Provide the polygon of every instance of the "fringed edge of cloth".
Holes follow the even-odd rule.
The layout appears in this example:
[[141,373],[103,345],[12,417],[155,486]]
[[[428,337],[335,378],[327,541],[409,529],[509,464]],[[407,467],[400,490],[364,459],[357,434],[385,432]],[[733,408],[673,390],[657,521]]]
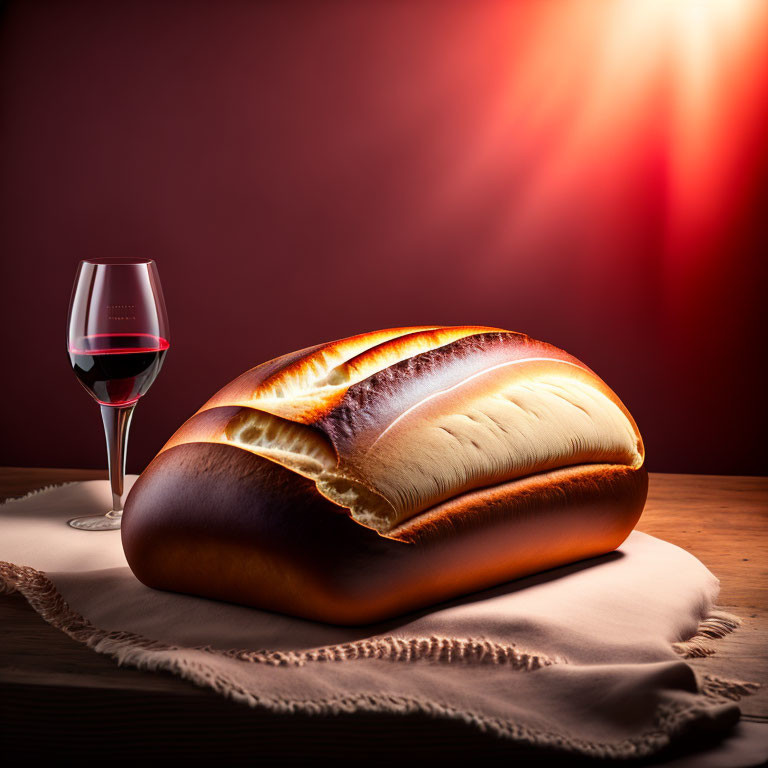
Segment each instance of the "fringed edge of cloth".
[[672,643],[673,649],[684,658],[700,658],[715,654],[715,649],[710,645],[710,641],[719,639],[731,633],[741,626],[742,622],[739,617],[714,607],[709,612],[699,623],[696,632],[689,639]]
[[38,488],[32,490],[23,495],[9,497],[0,502],[0,506],[23,501],[35,496],[41,495],[54,490],[77,484],[78,480],[72,482],[68,482],[56,484],[51,484]]

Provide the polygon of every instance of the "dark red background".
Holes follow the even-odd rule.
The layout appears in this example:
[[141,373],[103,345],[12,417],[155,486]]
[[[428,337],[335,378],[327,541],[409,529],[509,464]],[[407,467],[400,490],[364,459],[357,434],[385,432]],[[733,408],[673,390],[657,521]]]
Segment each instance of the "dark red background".
[[[171,320],[171,348],[159,380],[137,409],[130,442],[129,470],[141,470],[175,428],[218,388],[248,367],[287,351],[368,330],[410,324],[487,324],[526,332],[569,350],[597,371],[631,408],[645,437],[651,471],[762,474],[766,468],[764,296],[768,162],[765,58],[753,59],[736,82],[748,84],[749,119],[711,99],[716,128],[703,156],[722,160],[729,173],[706,176],[730,207],[707,218],[706,237],[677,237],[673,173],[680,173],[661,112],[647,106],[636,115],[634,138],[618,146],[596,139],[556,153],[582,94],[568,73],[583,59],[548,34],[542,3],[448,2],[16,2],[5,9],[0,40],[0,127],[3,369],[1,465],[98,467],[106,463],[98,409],[76,382],[65,355],[65,318],[77,260],[97,256],[139,256],[157,259]],[[659,64],[654,97],[664,104],[672,72]],[[606,137],[611,135],[610,99],[600,114]],[[620,95],[630,75],[619,70],[612,73]],[[560,98],[538,123],[535,109]]]

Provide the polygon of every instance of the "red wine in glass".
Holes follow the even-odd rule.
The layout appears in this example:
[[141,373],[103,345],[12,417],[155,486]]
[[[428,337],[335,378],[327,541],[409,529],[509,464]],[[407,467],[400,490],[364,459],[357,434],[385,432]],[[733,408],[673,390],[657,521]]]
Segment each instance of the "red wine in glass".
[[80,382],[100,406],[106,437],[113,508],[104,515],[73,518],[68,524],[82,530],[111,530],[119,528],[121,522],[126,451],[131,418],[137,401],[147,392],[161,368],[169,345],[168,322],[155,261],[144,259],[105,259],[89,259],[80,263],[70,303],[67,346],[71,365]]
[[73,370],[80,381],[101,405],[123,406],[134,404],[149,389],[160,369],[169,344],[166,339],[146,334],[99,334],[83,337],[80,347],[69,347],[69,355]]

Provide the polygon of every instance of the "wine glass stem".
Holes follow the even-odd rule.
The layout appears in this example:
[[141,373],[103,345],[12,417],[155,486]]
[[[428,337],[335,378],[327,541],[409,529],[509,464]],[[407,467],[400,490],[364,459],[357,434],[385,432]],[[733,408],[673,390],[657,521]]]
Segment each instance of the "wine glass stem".
[[122,514],[123,504],[123,495],[127,442],[130,425],[135,404],[127,406],[117,406],[101,405],[101,412],[107,443],[109,474],[113,501],[111,511],[107,514],[112,517],[117,517]]

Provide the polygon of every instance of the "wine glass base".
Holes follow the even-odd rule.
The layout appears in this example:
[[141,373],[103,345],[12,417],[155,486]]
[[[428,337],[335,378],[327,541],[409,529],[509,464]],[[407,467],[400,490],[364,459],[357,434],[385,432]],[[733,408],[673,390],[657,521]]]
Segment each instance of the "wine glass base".
[[87,516],[71,519],[67,522],[70,526],[79,530],[96,531],[115,530],[120,529],[121,523],[122,513],[118,513],[110,512],[105,515]]

